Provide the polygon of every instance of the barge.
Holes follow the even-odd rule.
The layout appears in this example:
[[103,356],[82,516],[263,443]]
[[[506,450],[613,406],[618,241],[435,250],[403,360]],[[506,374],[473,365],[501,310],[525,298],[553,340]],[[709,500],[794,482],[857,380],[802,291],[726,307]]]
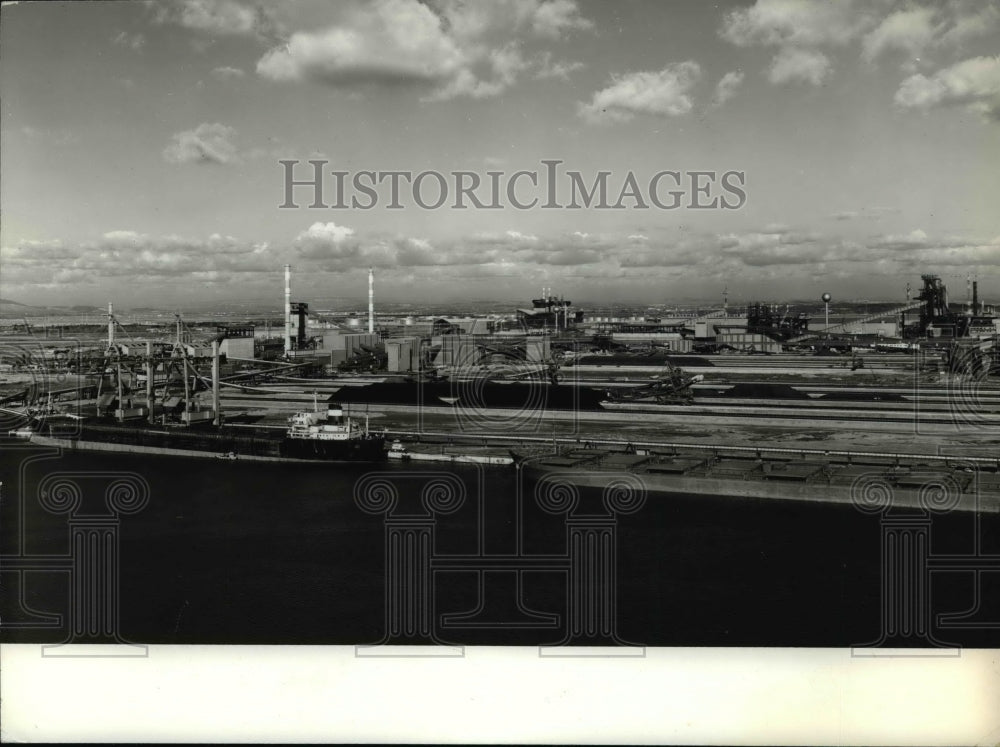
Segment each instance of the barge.
[[965,511],[988,513],[1000,512],[1000,468],[995,461],[913,456],[905,460],[858,456],[804,459],[792,457],[740,455],[674,451],[662,453],[630,449],[626,452],[579,449],[558,453],[533,454],[510,451],[515,464],[529,482],[536,483],[536,490],[557,486],[585,489],[636,491],[645,495],[703,495],[765,500],[773,499],[848,504],[870,514],[899,508],[938,512]]

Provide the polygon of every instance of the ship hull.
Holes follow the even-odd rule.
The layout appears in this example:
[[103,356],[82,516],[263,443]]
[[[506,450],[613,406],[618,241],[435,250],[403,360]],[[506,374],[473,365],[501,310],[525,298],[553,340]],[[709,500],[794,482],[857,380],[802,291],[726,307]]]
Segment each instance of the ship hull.
[[339,441],[331,440],[295,439],[288,438],[283,441],[280,447],[281,456],[291,459],[302,459],[332,461],[378,461],[385,457],[384,439],[373,437]]
[[76,423],[50,427],[32,437],[32,442],[71,450],[115,452],[171,456],[221,458],[244,461],[327,462],[372,462],[385,460],[385,438],[375,435],[342,441],[281,438],[265,433],[219,431],[210,428],[192,429],[167,429],[87,423]]

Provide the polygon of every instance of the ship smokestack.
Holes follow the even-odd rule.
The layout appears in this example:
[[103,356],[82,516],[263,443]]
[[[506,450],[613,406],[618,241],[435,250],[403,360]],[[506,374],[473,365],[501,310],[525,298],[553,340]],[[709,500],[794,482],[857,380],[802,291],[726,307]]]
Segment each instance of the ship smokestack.
[[292,351],[291,309],[291,290],[290,286],[291,276],[291,265],[287,264],[284,266],[285,272],[284,311],[285,329],[284,338],[284,350],[287,355]]
[[374,273],[373,268],[370,267],[368,277],[368,334],[374,334]]

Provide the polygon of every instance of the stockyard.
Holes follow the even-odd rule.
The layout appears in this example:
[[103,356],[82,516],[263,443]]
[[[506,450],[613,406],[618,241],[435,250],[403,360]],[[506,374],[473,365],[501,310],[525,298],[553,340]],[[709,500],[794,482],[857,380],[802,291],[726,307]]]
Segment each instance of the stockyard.
[[0,736],[11,741],[85,739],[502,742],[816,741],[851,743],[996,743],[994,651],[1000,641],[1000,255],[998,147],[1000,2],[750,0],[605,3],[598,0],[363,0],[0,3],[0,201],[0,644],[4,673]]
[[[947,289],[938,277],[925,274],[920,295],[907,304],[875,311],[834,308],[836,323],[829,323],[829,309],[753,303],[741,308],[662,310],[659,314],[576,310],[568,299],[545,293],[525,308],[487,315],[416,316],[375,313],[374,270],[370,273],[369,315],[310,315],[308,302],[291,302],[291,266],[285,272],[286,317],[234,320],[158,318],[122,322],[110,302],[104,323],[32,324],[26,318],[5,327],[2,393],[11,436],[50,436],[74,423],[162,433],[191,431],[237,434],[242,430],[286,429],[289,416],[334,402],[344,408],[346,419],[364,419],[367,430],[407,444],[407,453],[460,452],[462,445],[503,451],[512,446],[625,450],[679,444],[786,449],[791,453],[864,451],[915,456],[991,456],[996,443],[1000,401],[993,307],[980,301],[977,281],[969,304],[961,311],[947,308]],[[945,434],[955,454],[940,450]]]

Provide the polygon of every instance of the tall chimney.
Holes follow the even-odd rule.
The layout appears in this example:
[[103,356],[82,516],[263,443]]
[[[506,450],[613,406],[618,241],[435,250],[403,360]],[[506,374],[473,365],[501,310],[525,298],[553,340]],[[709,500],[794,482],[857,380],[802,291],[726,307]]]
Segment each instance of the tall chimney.
[[153,361],[153,350],[151,341],[146,341],[146,373],[147,377],[146,386],[146,391],[148,414],[148,423],[154,424],[154,395],[155,391],[154,386],[155,365]]
[[975,316],[979,314],[978,287],[978,281],[972,281],[972,314]]
[[114,345],[114,326],[113,303],[109,301],[108,304],[108,338],[107,343],[109,348]]
[[221,404],[220,395],[220,344],[218,338],[212,341],[212,396],[213,418],[213,425],[220,426],[222,422]]
[[373,268],[370,267],[368,277],[368,331],[370,335],[375,332],[374,323],[374,273]]
[[291,309],[291,290],[290,286],[291,276],[291,265],[286,263],[285,268],[284,316],[285,323],[284,346],[284,350],[287,355],[292,351]]

